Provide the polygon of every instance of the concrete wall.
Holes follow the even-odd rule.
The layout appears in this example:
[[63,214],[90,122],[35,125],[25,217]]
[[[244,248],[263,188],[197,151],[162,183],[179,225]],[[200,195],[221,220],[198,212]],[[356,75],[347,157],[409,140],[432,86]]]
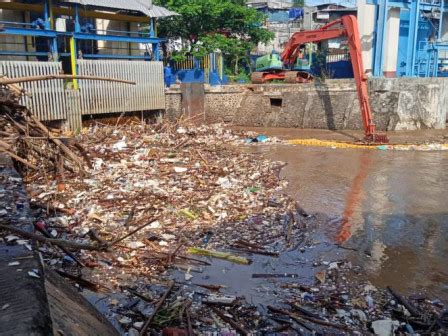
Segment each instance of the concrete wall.
[[375,14],[375,5],[366,4],[367,0],[357,0],[358,10],[358,14],[357,14],[359,25],[359,29],[361,41],[362,49],[362,55],[364,67],[367,73],[372,72],[373,66],[373,44],[374,36]]
[[[286,127],[330,129],[362,129],[362,125],[356,88],[353,80],[327,80],[323,85],[318,83],[294,85],[279,84],[261,85],[232,85],[220,87],[207,87],[205,95],[205,121],[210,122],[224,122],[247,126]],[[429,128],[440,129],[445,128],[446,116],[448,105],[448,79],[434,78],[418,78],[396,79],[378,78],[370,80],[370,88],[371,104],[377,126],[381,130],[408,130]],[[166,95],[166,113],[168,117],[178,117],[182,112],[182,97],[178,89],[170,89]]]

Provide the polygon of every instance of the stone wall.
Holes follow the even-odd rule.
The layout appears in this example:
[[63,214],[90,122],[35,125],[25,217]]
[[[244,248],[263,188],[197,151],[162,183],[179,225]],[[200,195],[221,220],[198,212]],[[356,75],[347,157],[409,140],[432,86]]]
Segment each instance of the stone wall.
[[[351,80],[328,80],[324,83],[319,83],[290,85],[286,84],[252,85],[233,85],[218,87],[206,87],[204,115],[207,122],[223,122],[246,126],[285,127],[331,129],[362,129],[362,125],[355,83]],[[369,80],[369,89],[375,122],[379,130],[409,130],[430,128],[441,129],[445,128],[448,98],[448,80],[439,78],[415,78],[397,79],[377,78]],[[182,97],[179,89],[173,88],[166,93],[166,112],[168,117],[175,117],[181,115]]]

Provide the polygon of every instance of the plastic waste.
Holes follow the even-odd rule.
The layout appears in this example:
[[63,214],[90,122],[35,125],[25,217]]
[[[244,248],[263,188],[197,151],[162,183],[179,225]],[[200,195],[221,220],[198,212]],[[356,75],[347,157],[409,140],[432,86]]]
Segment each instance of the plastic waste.
[[263,135],[259,135],[256,137],[252,138],[248,138],[244,141],[247,143],[264,143],[269,141],[269,138],[267,136]]

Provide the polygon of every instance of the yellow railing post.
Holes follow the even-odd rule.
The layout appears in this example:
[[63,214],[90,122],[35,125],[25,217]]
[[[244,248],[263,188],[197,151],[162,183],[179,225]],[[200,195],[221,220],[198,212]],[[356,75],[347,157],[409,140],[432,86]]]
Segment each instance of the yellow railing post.
[[[72,37],[70,39],[70,53],[71,59],[72,75],[76,76],[77,74],[77,65],[76,58],[77,60],[76,51],[75,39],[76,38]],[[73,85],[73,89],[78,90],[78,81],[77,79],[73,79],[72,81]]]
[[54,16],[53,9],[53,4],[52,0],[49,0],[48,3],[49,11],[49,15],[50,27],[53,31],[55,28]]

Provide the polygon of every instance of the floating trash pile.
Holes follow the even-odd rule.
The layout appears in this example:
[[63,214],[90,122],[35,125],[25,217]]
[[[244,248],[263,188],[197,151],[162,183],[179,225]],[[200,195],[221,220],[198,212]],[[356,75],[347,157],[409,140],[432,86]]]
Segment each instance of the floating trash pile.
[[[286,182],[278,178],[284,163],[267,161],[258,154],[240,152],[238,146],[246,142],[267,142],[267,138],[246,134],[240,137],[220,125],[196,126],[180,121],[153,125],[130,124],[121,126],[95,125],[85,130],[78,140],[91,166],[84,175],[68,172],[57,178],[49,174],[25,176],[29,196],[36,217],[34,234],[14,230],[15,235],[40,242],[39,250],[46,264],[71,281],[98,306],[123,334],[133,335],[160,334],[166,335],[307,334],[368,334],[389,335],[393,332],[438,331],[446,324],[442,304],[423,297],[408,299],[392,290],[380,289],[356,279],[361,270],[338,254],[331,260],[320,260],[313,252],[319,245],[312,232],[318,218],[307,213],[284,193]],[[245,297],[231,294],[232,290],[221,283],[212,283],[199,274],[205,269],[214,266],[218,261],[237,266],[259,285],[260,294],[273,299],[269,305],[252,304]],[[312,278],[305,281],[301,268],[313,269]],[[260,259],[266,264],[262,272],[252,268]],[[278,263],[289,271],[278,271]],[[227,274],[221,273],[222,283]]]

